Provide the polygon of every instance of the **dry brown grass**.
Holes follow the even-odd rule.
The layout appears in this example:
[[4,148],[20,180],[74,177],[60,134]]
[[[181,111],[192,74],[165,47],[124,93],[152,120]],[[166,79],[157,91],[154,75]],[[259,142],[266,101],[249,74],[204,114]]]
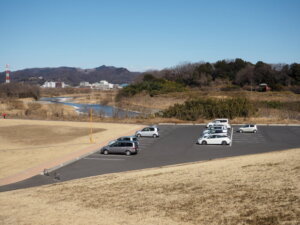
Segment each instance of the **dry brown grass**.
[[253,224],[269,225],[284,224],[295,225],[300,223],[300,149],[286,151],[231,158],[220,160],[124,173],[99,176],[47,186],[15,191],[0,193],[1,208],[0,215],[0,224],[54,224],[58,225],[71,224],[137,224],[141,225],[152,224],[170,224],[174,225],[181,224]]
[[4,113],[4,112],[8,114],[8,118],[22,118],[27,117],[25,118],[48,119],[57,119],[70,118],[78,116],[76,112],[72,106],[70,106],[59,104],[42,104],[35,101],[34,99],[30,98],[15,99],[11,99],[5,98],[7,99],[0,99],[0,114]]
[[144,93],[129,97],[131,98],[122,98],[122,101],[118,103],[118,106],[125,109],[130,110],[137,111],[145,113],[151,113],[166,109],[167,108],[177,103],[182,103],[186,100],[184,98],[180,97],[167,95],[163,95],[151,97],[148,95]]
[[[74,129],[74,127],[62,126],[54,126],[50,127],[43,125],[30,125],[32,126],[24,125],[18,125],[6,127],[0,130],[0,137],[7,140],[8,142],[12,142],[20,144],[29,145],[42,145],[57,144],[70,141],[79,137],[86,136],[90,131],[90,127],[78,128]],[[97,133],[105,130],[97,128],[92,130],[94,131],[92,132]]]
[[185,92],[180,92],[170,93],[152,97],[146,94],[139,94],[132,97],[122,99],[122,106],[132,110],[137,110],[141,108],[149,109],[162,110],[167,108],[177,103],[181,104],[185,101],[190,99],[199,98],[206,98],[208,97],[220,99],[225,98],[230,98],[238,96],[243,96],[247,98],[252,101],[274,101],[289,102],[300,101],[300,95],[295,94],[291,92],[267,92],[233,91],[228,92],[220,91],[208,91],[194,90],[190,90]]
[[[87,122],[70,122],[50,121],[28,120],[24,120],[0,119],[0,178],[4,178],[49,161],[57,159],[73,152],[76,152],[91,145],[90,142],[90,130],[91,124]],[[93,137],[96,143],[115,138],[131,130],[139,128],[141,126],[130,124],[123,124],[97,123],[93,123]]]
[[89,93],[74,94],[62,95],[64,97],[71,97],[75,98],[73,100],[74,103],[89,104],[96,104],[109,105],[114,106],[115,104],[115,97],[117,94],[117,90],[102,91],[98,90],[91,90],[91,92]]
[[[300,101],[300,96],[291,92],[260,92],[238,91],[230,91],[230,92],[207,90],[205,91],[196,89],[185,92],[172,93],[151,97],[145,94],[141,94],[128,98],[123,98],[121,102],[115,103],[115,97],[118,91],[107,91],[89,90],[89,93],[84,93],[66,94],[62,96],[74,97],[74,102],[78,103],[103,104],[115,106],[128,110],[138,111],[146,114],[138,118],[107,118],[95,115],[94,120],[101,122],[137,123],[142,123],[147,124],[165,122],[183,123],[187,122],[172,118],[156,118],[153,113],[163,110],[177,103],[182,104],[184,101],[195,98],[205,98],[209,97],[221,99],[222,98],[230,98],[236,96],[244,96],[253,101],[270,101],[291,102]],[[36,103],[31,99],[21,99],[10,102],[6,101],[0,99],[0,113],[4,112],[8,113],[8,117],[56,120],[79,121],[88,121],[89,117],[77,114],[73,107],[60,104],[42,104]],[[234,118],[233,123],[244,123],[248,122],[257,123],[283,123],[288,124],[295,123],[299,123],[299,113],[295,111],[280,109],[260,108],[255,117],[245,119],[243,118]],[[204,123],[208,121],[202,118],[194,123]]]

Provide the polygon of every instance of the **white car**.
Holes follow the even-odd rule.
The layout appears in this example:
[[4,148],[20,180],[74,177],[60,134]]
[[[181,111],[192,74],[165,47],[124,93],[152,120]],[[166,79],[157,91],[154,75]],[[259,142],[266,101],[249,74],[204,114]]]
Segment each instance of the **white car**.
[[228,129],[227,131],[227,127],[222,125],[218,126],[214,125],[216,126],[212,126],[207,129],[203,131],[203,134],[212,133],[215,131],[221,132],[222,133],[226,133],[227,135]]
[[231,139],[228,137],[223,135],[213,134],[214,135],[204,136],[199,138],[198,140],[198,144],[205,145],[209,144],[222,145],[229,145],[231,143]]
[[207,128],[217,125],[221,125],[226,126],[227,129],[231,129],[231,127],[229,123],[229,120],[226,118],[222,118],[220,119],[216,119],[213,121],[207,124],[206,127]]
[[238,132],[243,133],[243,132],[247,132],[256,133],[257,131],[258,130],[256,125],[252,124],[247,124],[243,125],[243,126],[239,128]]
[[154,126],[150,126],[152,127],[146,127],[141,130],[137,131],[135,135],[135,136],[140,137],[153,137],[155,138],[160,136],[159,133],[159,128],[158,128]]
[[211,136],[213,134],[220,135],[226,137],[228,137],[228,134],[226,133],[219,132],[221,133],[217,132],[218,133],[212,132],[208,132],[210,133],[206,133],[202,135],[202,139],[204,136],[205,138]]

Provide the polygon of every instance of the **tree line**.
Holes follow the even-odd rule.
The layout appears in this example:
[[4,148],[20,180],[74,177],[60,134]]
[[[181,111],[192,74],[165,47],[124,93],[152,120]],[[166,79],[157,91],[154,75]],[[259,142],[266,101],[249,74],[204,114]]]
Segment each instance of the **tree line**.
[[285,87],[297,86],[300,85],[300,64],[296,63],[288,65],[275,64],[275,65],[265,63],[260,61],[254,64],[238,58],[234,60],[221,60],[214,63],[187,63],[170,68],[158,71],[149,71],[144,74],[151,74],[157,77],[183,84],[190,87],[201,87],[210,85],[217,81],[241,87],[250,86],[255,86],[261,83],[266,83],[274,90],[281,90]]
[[33,98],[37,101],[40,97],[40,88],[37,86],[27,84],[19,83],[7,83],[9,84],[3,83],[5,84],[0,84],[0,97],[3,98]]

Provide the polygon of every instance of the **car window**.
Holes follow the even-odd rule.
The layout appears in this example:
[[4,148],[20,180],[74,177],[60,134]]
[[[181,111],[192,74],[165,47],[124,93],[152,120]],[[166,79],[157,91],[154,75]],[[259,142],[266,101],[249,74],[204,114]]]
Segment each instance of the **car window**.
[[254,125],[250,125],[250,127],[254,127]]
[[130,141],[130,138],[124,138],[125,141]]
[[154,128],[149,128],[150,131],[154,131]]
[[149,131],[149,128],[145,128],[141,131]]
[[133,138],[133,141],[137,141],[137,138]]
[[227,123],[227,120],[221,120],[222,123]]
[[132,143],[128,142],[130,143],[125,143],[126,148],[127,147],[130,147],[134,144]]
[[120,142],[116,142],[111,145],[113,147],[115,147],[120,146]]

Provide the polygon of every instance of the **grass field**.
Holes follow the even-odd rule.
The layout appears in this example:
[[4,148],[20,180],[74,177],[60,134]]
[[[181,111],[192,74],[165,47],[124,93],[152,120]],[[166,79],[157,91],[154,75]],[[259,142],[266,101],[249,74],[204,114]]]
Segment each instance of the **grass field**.
[[[0,178],[4,178],[22,171],[39,165],[42,163],[57,159],[70,153],[78,151],[91,145],[90,142],[90,132],[91,124],[87,122],[70,122],[52,121],[30,120],[24,120],[0,119]],[[139,127],[138,125],[126,124],[100,123],[93,123],[93,137],[96,143],[116,138],[123,134]]]
[[98,176],[40,187],[22,190],[0,193],[1,208],[0,213],[0,224],[29,224],[33,225],[42,224],[53,224],[57,225],[74,224],[111,224],[167,225],[192,224],[198,225],[205,224],[258,224],[262,225],[291,224],[295,225],[300,223],[300,149],[295,149],[279,152],[246,156],[161,168]]

